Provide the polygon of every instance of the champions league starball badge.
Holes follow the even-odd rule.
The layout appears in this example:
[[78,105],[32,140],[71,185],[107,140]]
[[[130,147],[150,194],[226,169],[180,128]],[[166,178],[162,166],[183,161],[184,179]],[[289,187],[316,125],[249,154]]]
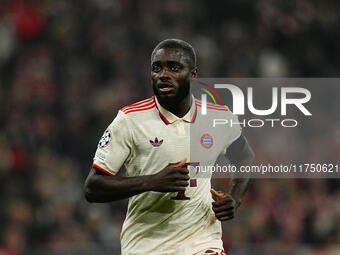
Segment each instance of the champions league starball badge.
[[110,143],[111,139],[111,135],[109,130],[106,130],[103,135],[98,144],[99,149],[100,148],[103,148],[107,146]]

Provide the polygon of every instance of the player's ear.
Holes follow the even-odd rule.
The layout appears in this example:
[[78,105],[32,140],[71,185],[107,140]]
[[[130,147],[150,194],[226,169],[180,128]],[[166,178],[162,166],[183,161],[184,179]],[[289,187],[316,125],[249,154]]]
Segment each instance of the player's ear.
[[197,67],[194,67],[191,71],[191,78],[196,78],[197,76],[197,69],[198,71]]

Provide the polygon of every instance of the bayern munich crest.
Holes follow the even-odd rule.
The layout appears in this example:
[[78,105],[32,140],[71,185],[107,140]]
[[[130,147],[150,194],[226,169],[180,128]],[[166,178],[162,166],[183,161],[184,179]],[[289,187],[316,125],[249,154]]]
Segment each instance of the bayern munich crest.
[[207,149],[211,148],[213,144],[213,139],[211,135],[207,133],[205,135],[204,133],[201,137],[201,140],[200,141],[202,146]]
[[107,146],[111,140],[111,135],[109,130],[106,130],[103,135],[99,142],[98,146],[99,148],[103,148]]

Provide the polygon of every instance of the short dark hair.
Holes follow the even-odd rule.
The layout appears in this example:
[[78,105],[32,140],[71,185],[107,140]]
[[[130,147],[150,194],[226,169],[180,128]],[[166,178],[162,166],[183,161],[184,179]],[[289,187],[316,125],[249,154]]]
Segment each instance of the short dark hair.
[[194,68],[195,66],[196,68],[196,54],[194,48],[188,43],[182,40],[178,39],[168,39],[161,41],[154,49],[151,55],[151,62],[155,54],[159,49],[172,48],[178,48],[183,50],[189,57],[192,62]]

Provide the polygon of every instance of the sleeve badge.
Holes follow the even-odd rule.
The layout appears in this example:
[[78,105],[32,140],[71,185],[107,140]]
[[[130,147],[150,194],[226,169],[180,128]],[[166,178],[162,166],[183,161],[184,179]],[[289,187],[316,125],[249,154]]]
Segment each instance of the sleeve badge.
[[98,144],[99,149],[100,148],[104,148],[110,143],[111,139],[111,134],[109,130],[106,130],[100,140]]

